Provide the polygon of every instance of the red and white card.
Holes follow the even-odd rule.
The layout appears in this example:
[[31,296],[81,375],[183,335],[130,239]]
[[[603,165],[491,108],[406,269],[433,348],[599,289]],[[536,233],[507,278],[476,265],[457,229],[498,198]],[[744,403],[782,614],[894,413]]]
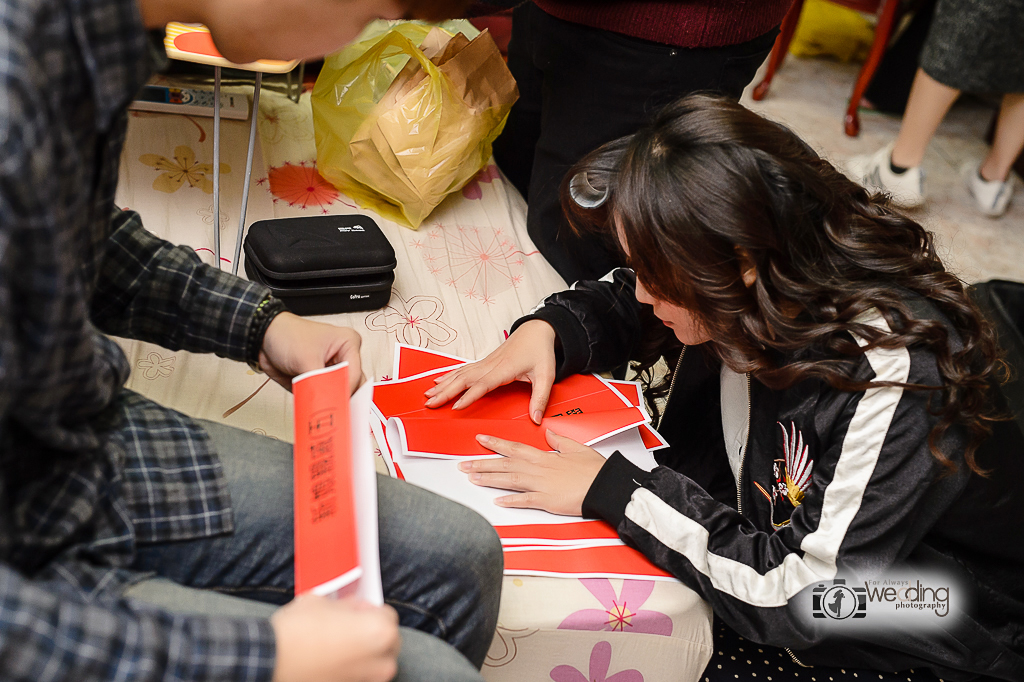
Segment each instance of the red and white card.
[[505,574],[583,578],[632,578],[676,581],[675,577],[653,564],[640,551],[624,545],[613,546],[517,547],[504,547]]
[[[621,393],[631,405],[640,407],[644,405],[640,383],[617,380],[608,380],[608,383]],[[656,450],[669,447],[668,442],[648,424],[638,426],[644,445],[650,450]]]
[[[632,405],[614,388],[601,378],[593,375],[574,375],[554,384],[544,418],[538,427],[529,417],[530,386],[518,382],[500,387],[463,410],[454,411],[451,404],[435,409],[426,408],[424,392],[435,385],[436,376],[445,373],[443,369],[376,384],[374,395],[374,407],[379,418],[386,424],[387,436],[392,448],[410,456],[437,458],[477,458],[495,456],[476,441],[475,436],[482,433],[527,444],[545,450],[549,449],[545,436],[547,429],[588,445],[648,422],[649,417],[642,407]],[[444,428],[439,427],[437,420],[445,421]]]
[[581,546],[618,545],[623,544],[614,528],[606,522],[599,520],[579,520],[575,523],[499,525],[495,526],[503,546],[530,546],[534,547],[553,546]]
[[[434,378],[466,361],[460,358],[398,344],[395,354],[394,379],[386,384],[415,383],[420,395],[386,395],[382,406],[377,399],[384,381],[375,388],[375,413],[370,421],[386,462],[392,474],[479,511],[496,528],[506,553],[506,574],[576,577],[631,577],[673,579],[620,540],[615,529],[605,522],[556,515],[538,510],[512,509],[496,506],[493,499],[509,492],[472,485],[452,457],[421,456],[401,440],[420,426],[412,415],[423,403],[422,391],[434,384]],[[613,382],[594,377],[572,377],[576,381],[587,379],[582,396],[569,394],[569,399],[582,397],[588,410],[592,406],[615,406],[610,410],[597,410],[593,423],[584,419],[582,428],[605,429],[611,433],[592,445],[606,456],[617,450],[646,471],[656,466],[650,447],[664,447],[664,441],[648,426],[638,385],[632,382]],[[435,410],[432,415],[423,419],[423,428],[437,434],[416,442],[427,443],[429,449],[451,450],[451,420]],[[501,436],[499,420],[485,417],[456,417],[471,436],[482,431]],[[502,406],[504,421],[521,421],[544,433],[527,419],[529,387],[520,385],[515,391],[526,398],[526,405]],[[608,411],[634,408],[644,421],[620,430],[608,427]],[[495,456],[482,448],[461,455],[458,459]],[[530,442],[518,435],[530,432],[509,430],[508,439]],[[573,438],[557,420],[551,429]],[[616,401],[602,403],[610,394]],[[547,417],[545,425],[560,417]],[[648,435],[636,426],[647,427]]]
[[371,603],[383,604],[379,562],[375,465],[366,427],[373,388],[368,384],[349,397],[348,363],[341,364],[303,374],[293,379],[295,440],[294,462],[295,592],[299,594],[309,592],[323,596],[358,596]]
[[452,368],[468,363],[466,359],[422,348],[396,343],[394,353],[393,369],[392,376],[394,380],[407,378],[426,373],[446,368]]

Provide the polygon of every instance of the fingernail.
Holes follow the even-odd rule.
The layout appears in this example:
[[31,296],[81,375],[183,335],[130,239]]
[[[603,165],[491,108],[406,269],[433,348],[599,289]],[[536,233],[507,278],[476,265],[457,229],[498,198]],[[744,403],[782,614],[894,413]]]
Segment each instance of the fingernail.
[[438,387],[434,386],[425,391],[424,395],[428,396],[432,396],[438,391]]
[[477,434],[476,438],[478,442],[484,445],[489,445],[492,441],[492,437],[482,434]]
[[431,405],[437,400],[433,397],[428,397],[428,398],[425,402],[426,405]]
[[454,410],[459,410],[462,404],[462,400],[461,398],[457,401],[456,401],[452,408]]
[[498,497],[500,498],[495,498],[494,503],[498,506],[506,506],[506,497]]
[[533,420],[536,424],[540,424],[543,418],[543,413],[540,409],[533,412]]
[[482,478],[482,474],[478,473],[473,473],[475,474],[471,474],[469,478],[474,481],[478,481]]
[[470,471],[472,467],[472,462],[462,462],[457,465],[459,469],[464,472]]

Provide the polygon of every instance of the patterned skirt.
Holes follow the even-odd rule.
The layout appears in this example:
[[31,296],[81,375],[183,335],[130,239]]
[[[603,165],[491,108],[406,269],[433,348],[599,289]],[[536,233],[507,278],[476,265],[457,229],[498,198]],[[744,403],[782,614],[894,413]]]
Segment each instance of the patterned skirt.
[[938,0],[932,24],[921,57],[921,66],[927,74],[939,82],[950,87],[977,94],[1024,93],[1024,0]]

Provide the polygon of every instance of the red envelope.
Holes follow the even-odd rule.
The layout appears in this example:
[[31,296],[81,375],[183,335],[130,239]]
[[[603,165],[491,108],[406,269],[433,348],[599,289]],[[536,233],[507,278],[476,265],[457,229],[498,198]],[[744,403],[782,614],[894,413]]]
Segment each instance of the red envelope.
[[[528,419],[531,386],[522,382],[515,382],[496,389],[467,408],[459,411],[452,410],[453,403],[437,409],[425,408],[425,391],[435,385],[434,379],[440,372],[376,385],[374,392],[374,404],[384,419],[399,416],[410,416],[415,412],[417,417],[432,419]],[[572,410],[587,411],[602,411],[630,407],[620,395],[601,380],[593,375],[574,375],[554,384],[545,416],[557,416],[564,413],[575,414]]]
[[[507,525],[495,527],[505,547],[506,573],[574,577],[598,576],[668,580],[673,578],[653,565],[640,553],[622,544],[614,528],[602,521],[576,521],[564,523]],[[431,351],[402,346],[396,351],[395,378],[400,379],[442,368],[450,368],[454,358],[435,354]],[[403,424],[430,430],[436,446],[451,451],[451,421],[442,426],[433,418],[414,423],[416,418],[403,417]],[[512,424],[524,430],[511,438],[529,443],[530,437],[543,439],[543,428],[517,418]],[[609,382],[635,406],[641,405],[638,386],[629,382]],[[469,418],[459,421],[466,426],[479,427],[482,431],[505,437],[497,431],[498,427],[493,421]],[[580,414],[545,418],[545,426],[578,418]],[[647,418],[640,410],[636,410],[635,415]],[[545,443],[537,441],[538,447],[547,447]],[[490,452],[480,449],[482,455]]]
[[[642,405],[642,398],[639,385],[634,382],[630,382],[613,380],[608,380],[608,383],[621,393],[629,402],[631,405],[638,406]],[[649,424],[639,425],[639,432],[644,445],[650,450],[655,450],[669,447],[668,442],[656,431]]]
[[[545,450],[549,449],[545,435],[548,428],[563,436],[588,444],[635,426],[643,425],[649,420],[642,408],[629,406],[628,401],[608,383],[592,375],[574,375],[554,385],[542,426],[535,426],[529,418],[530,386],[517,382],[498,388],[463,410],[452,410],[452,403],[434,410],[426,408],[424,392],[435,385],[435,379],[447,369],[461,363],[461,359],[399,344],[396,348],[395,371],[396,380],[377,384],[374,389],[374,407],[383,422],[390,422],[389,429],[408,455],[434,457],[479,457],[493,454],[476,442],[475,435],[482,433],[527,444]],[[437,424],[437,420],[446,420],[443,427]]]
[[429,350],[401,344],[396,344],[396,354],[394,366],[394,380],[401,379],[436,370],[447,368],[453,368],[467,362],[463,359]]
[[675,580],[673,576],[654,565],[641,552],[624,545],[590,547],[504,547],[505,574],[558,576],[565,577],[606,577]]
[[646,417],[637,407],[546,418],[538,425],[524,419],[456,419],[443,424],[436,419],[410,418],[404,417],[396,419],[395,425],[406,454],[412,456],[443,457],[473,457],[490,456],[494,453],[476,442],[476,434],[484,434],[511,441],[523,443],[542,450],[551,450],[546,438],[547,428],[565,437],[587,444],[609,435],[644,423]]
[[558,524],[533,524],[502,526],[495,526],[501,540],[516,544],[527,544],[532,541],[542,544],[546,541],[562,542],[569,543],[574,542],[583,543],[595,540],[618,540],[619,536],[613,527],[603,521],[586,521],[581,522]]

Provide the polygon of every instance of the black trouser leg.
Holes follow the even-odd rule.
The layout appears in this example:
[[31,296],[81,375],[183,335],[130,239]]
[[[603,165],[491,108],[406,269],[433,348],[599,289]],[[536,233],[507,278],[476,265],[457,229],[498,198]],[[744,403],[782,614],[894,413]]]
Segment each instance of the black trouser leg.
[[559,204],[559,185],[571,165],[601,144],[636,131],[659,106],[695,91],[716,91],[737,99],[771,49],[777,30],[736,46],[692,49],[677,48],[558,20],[528,2],[515,11],[508,64],[520,84],[521,99],[512,112],[506,131],[495,147],[497,161],[515,185],[523,187],[523,169],[532,158],[528,182],[528,231],[536,246],[567,282],[598,278],[620,263],[612,244],[600,235],[571,235]]
[[520,96],[513,106],[504,130],[494,143],[493,150],[495,160],[507,178],[527,200],[536,144],[541,132],[542,73],[533,64],[530,55],[531,32],[526,27],[529,17],[525,10],[533,3],[526,3],[513,11],[513,32],[508,49],[508,65],[516,80]]

